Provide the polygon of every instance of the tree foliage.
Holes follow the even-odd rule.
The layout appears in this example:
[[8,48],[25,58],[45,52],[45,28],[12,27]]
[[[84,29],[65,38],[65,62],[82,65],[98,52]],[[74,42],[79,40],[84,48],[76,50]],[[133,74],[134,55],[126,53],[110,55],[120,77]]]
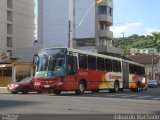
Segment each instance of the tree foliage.
[[123,49],[126,51],[128,51],[128,49],[133,48],[137,48],[141,49],[146,48],[156,48],[159,52],[160,50],[160,32],[154,32],[150,35],[144,36],[145,35],[140,36],[136,34],[133,35],[128,37],[122,38],[123,37],[119,38],[115,38],[113,39],[113,43],[115,46],[116,47]]

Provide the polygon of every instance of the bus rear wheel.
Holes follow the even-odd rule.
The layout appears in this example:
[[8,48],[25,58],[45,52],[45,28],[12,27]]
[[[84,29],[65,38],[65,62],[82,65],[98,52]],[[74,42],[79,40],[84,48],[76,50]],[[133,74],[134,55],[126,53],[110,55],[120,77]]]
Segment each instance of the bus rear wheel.
[[116,81],[114,84],[114,88],[109,90],[111,93],[117,93],[119,90],[119,82]]
[[141,88],[140,89],[140,84],[137,84],[137,88],[135,88],[135,92],[140,92]]
[[78,88],[75,92],[78,96],[79,95],[84,94],[85,90],[85,83],[84,82],[80,82]]

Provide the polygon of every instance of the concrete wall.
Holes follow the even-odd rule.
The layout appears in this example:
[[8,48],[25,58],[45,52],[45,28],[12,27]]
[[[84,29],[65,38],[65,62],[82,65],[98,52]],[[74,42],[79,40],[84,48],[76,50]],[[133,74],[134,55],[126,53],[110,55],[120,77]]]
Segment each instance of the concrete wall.
[[[52,0],[39,0],[39,15],[38,22],[39,26],[38,31],[39,29],[38,38],[38,39],[41,44],[43,48],[46,48],[54,46],[60,46],[67,47],[68,45],[68,32],[69,12],[69,0],[56,0],[58,1]],[[95,6],[93,6],[89,11],[89,13],[88,13],[80,27],[76,29],[76,38],[88,38],[95,37]],[[86,12],[90,5],[96,1],[90,0],[76,0],[76,26],[79,24]]]
[[76,20],[76,24],[77,26],[84,17],[84,19],[82,23],[79,28],[76,29],[76,36],[74,36],[78,39],[85,38],[95,38],[95,1],[93,0],[76,0],[76,17],[75,15]]
[[38,53],[39,49],[38,47],[33,47],[35,48],[31,47],[33,48],[26,48],[13,50],[13,53],[12,53],[14,57],[14,58],[18,58],[18,61],[21,62],[32,62],[33,60],[33,55],[37,53]]
[[[7,50],[11,50],[19,48],[24,48],[33,46],[34,36],[34,0],[9,0],[12,1],[12,8],[7,8],[7,0],[0,0],[0,52],[6,52]],[[12,41],[12,47],[8,48],[7,45],[7,37],[10,37]],[[9,24],[10,25],[12,29],[10,30],[13,31],[9,34],[7,34],[7,24]],[[7,11],[9,12],[10,16],[10,21],[7,21]]]
[[6,9],[7,4],[7,0],[0,0],[0,52],[4,51],[6,48],[6,43],[7,45],[6,41],[7,33],[7,28],[6,24],[7,20],[7,11],[6,13],[7,7]]
[[34,36],[34,0],[13,0],[13,12],[14,10],[13,15],[13,47],[14,49],[18,48],[22,48],[29,47],[33,46]]

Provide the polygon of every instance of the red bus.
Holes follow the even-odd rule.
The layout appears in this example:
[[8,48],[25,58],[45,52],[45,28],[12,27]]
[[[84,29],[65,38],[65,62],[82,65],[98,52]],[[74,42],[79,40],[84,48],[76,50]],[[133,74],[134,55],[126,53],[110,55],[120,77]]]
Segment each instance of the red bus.
[[76,94],[82,94],[86,91],[98,92],[101,90],[107,89],[111,92],[123,91],[123,89],[129,89],[138,92],[142,89],[146,87],[145,71],[145,67],[143,65],[130,61],[115,57],[94,53],[92,53],[80,50],[68,48],[52,48],[48,49],[43,49],[39,51],[38,55],[34,55],[34,63],[36,67],[35,74],[34,83],[34,87],[38,90],[46,90],[55,94],[59,94],[63,91],[75,91]]

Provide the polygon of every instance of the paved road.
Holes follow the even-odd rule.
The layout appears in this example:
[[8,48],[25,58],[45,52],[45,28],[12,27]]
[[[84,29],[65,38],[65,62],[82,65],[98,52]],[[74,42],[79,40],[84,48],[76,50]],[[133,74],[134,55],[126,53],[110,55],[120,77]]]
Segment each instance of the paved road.
[[158,88],[154,88],[150,89],[146,92],[135,93],[128,91],[127,91],[120,93],[110,93],[106,92],[93,94],[89,93],[87,93],[81,96],[78,96],[70,92],[68,93],[64,93],[60,95],[41,94],[32,93],[27,95],[19,94],[15,95],[7,93],[0,93],[0,113],[6,113],[27,114],[105,114],[126,113],[151,113],[160,114],[160,87]]
[[101,93],[93,93],[95,94],[91,93],[93,94],[89,93],[82,96],[100,97],[111,98],[127,99],[132,99],[147,100],[153,100],[160,101],[160,87],[158,88],[148,88],[148,91],[147,92],[143,91],[138,93],[129,91],[130,90],[125,90],[124,92],[114,93],[110,93],[106,91],[102,91]]

